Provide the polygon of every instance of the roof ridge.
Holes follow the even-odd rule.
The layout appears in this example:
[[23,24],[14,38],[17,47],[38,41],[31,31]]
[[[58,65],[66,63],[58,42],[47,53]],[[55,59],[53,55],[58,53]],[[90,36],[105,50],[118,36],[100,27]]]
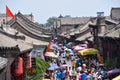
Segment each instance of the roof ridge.
[[[31,27],[37,30],[44,32],[43,33],[47,31],[48,30],[44,28],[39,25],[36,24],[28,19],[29,18],[24,17],[24,15],[23,15],[19,12],[17,15],[18,17],[24,19],[22,20],[26,20],[24,21],[31,26],[33,26]],[[42,29],[42,30],[41,31],[41,29]]]

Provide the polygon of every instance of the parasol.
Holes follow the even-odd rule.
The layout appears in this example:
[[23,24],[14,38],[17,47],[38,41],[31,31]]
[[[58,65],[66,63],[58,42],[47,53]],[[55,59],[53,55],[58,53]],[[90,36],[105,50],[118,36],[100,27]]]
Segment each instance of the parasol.
[[79,51],[82,56],[89,55],[99,54],[97,53],[100,52],[96,49],[92,48],[86,48],[88,49],[84,49],[80,51]]
[[72,50],[79,51],[87,48],[87,46],[83,46],[78,45],[71,47],[74,49]]
[[68,67],[68,65],[67,64],[63,64],[59,67],[64,68]]
[[120,69],[116,68],[117,69],[113,69],[107,72],[107,74],[112,75],[110,74],[115,74],[120,73]]
[[52,71],[56,69],[53,67],[50,67],[47,69]]
[[111,80],[120,80],[120,75],[116,77]]
[[50,63],[50,68],[49,66],[48,70],[55,70],[60,68],[56,65],[58,64],[52,63]]

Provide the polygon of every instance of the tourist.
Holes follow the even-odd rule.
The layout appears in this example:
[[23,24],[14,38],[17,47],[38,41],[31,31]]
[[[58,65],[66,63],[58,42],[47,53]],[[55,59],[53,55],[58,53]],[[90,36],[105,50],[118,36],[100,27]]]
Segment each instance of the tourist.
[[81,76],[82,80],[86,80],[87,78],[87,76],[85,72],[83,71],[81,71],[82,75]]
[[61,72],[61,77],[60,75],[61,80],[65,80],[65,73],[62,69]]

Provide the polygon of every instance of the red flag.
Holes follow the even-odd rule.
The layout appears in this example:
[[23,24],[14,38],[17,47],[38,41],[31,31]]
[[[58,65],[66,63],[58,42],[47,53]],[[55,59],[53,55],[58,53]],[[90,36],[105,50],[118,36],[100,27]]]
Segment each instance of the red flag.
[[15,17],[8,7],[7,5],[6,7],[6,16],[8,16],[14,19],[15,21]]

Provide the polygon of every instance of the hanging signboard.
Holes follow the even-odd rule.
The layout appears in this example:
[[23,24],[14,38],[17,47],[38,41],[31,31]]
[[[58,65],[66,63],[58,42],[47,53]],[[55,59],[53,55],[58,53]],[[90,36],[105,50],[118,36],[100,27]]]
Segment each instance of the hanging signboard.
[[32,58],[32,68],[36,68],[36,58]]
[[37,73],[36,64],[36,58],[32,58],[31,62],[32,60],[31,65],[32,63],[32,68],[28,69],[27,71],[27,75],[32,75]]
[[27,70],[27,75],[32,75],[37,73],[37,72],[36,68],[32,68]]

